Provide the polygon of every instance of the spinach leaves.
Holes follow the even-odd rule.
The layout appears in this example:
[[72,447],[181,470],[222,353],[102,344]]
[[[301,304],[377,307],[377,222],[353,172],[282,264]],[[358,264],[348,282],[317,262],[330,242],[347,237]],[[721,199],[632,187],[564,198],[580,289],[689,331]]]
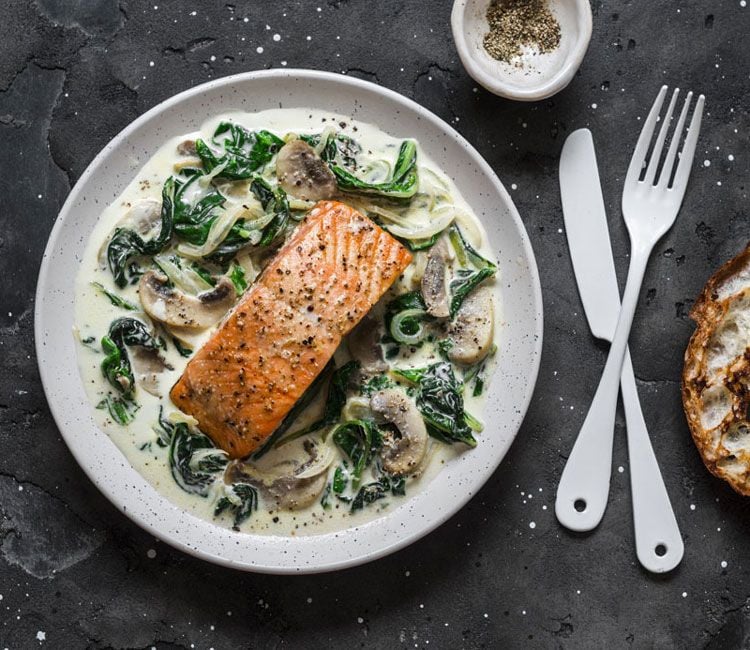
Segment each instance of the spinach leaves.
[[141,321],[132,318],[122,317],[112,322],[107,335],[102,338],[101,344],[105,357],[101,364],[102,372],[109,383],[125,398],[131,398],[135,385],[132,369],[127,352],[126,346],[138,346],[155,352],[164,347],[163,343],[155,338]]
[[359,484],[363,471],[372,461],[373,456],[382,445],[382,437],[372,421],[366,420],[350,420],[337,425],[331,433],[333,441],[347,456],[353,464],[351,471],[352,485],[355,489]]
[[225,487],[226,496],[221,497],[217,502],[214,511],[214,517],[220,516],[223,512],[227,511],[233,514],[233,529],[237,531],[241,523],[248,519],[253,512],[258,509],[258,493],[256,488],[249,484],[245,483],[234,483]]
[[416,404],[422,415],[430,435],[449,444],[453,442],[461,442],[473,447],[477,444],[467,420],[459,382],[456,379],[450,363],[438,362],[425,368],[394,370],[393,373],[417,385]]
[[210,486],[216,479],[216,474],[226,466],[227,458],[224,452],[216,448],[210,438],[199,432],[191,431],[186,422],[172,423],[160,417],[160,425],[165,429],[169,442],[168,458],[171,473],[178,486],[186,492],[204,497],[208,496]]
[[426,311],[426,305],[420,291],[412,291],[400,295],[387,303],[385,313],[385,325],[386,331],[397,344],[416,345],[420,343],[426,334],[424,322],[432,319]]
[[322,417],[308,426],[291,434],[281,442],[289,441],[335,424],[339,419],[343,408],[346,402],[346,394],[348,385],[354,372],[359,366],[358,362],[351,361],[335,369],[332,373],[327,398]]
[[376,481],[363,485],[359,490],[351,503],[351,512],[359,510],[372,503],[388,496],[389,492],[395,496],[405,496],[405,480],[403,477],[397,478],[391,477],[386,474],[381,474]]
[[418,190],[417,154],[416,143],[410,140],[406,140],[401,144],[390,180],[379,183],[369,183],[360,179],[342,166],[334,162],[328,164],[334,174],[339,188],[344,191],[379,195],[385,197],[401,199],[410,198],[415,195]]
[[450,283],[451,298],[450,305],[450,314],[451,318],[455,317],[465,299],[481,282],[495,274],[497,269],[496,265],[483,257],[466,241],[458,227],[454,225],[449,228],[449,238],[454,248],[459,263],[463,266],[474,266],[473,270],[465,268],[458,271],[456,277]]
[[216,153],[202,140],[197,140],[195,145],[197,153],[206,173],[211,173],[220,168],[215,177],[234,181],[248,179],[258,170],[267,164],[283,145],[283,141],[271,132],[264,130],[252,132],[237,124],[222,121],[218,126],[212,138],[212,143],[223,149],[223,153]]
[[128,228],[120,227],[116,228],[107,246],[107,259],[109,268],[112,273],[117,286],[123,288],[136,274],[134,269],[129,269],[128,264],[133,258],[139,255],[154,255],[160,252],[165,247],[172,237],[174,226],[175,197],[176,185],[174,177],[169,177],[165,183],[162,192],[161,225],[159,234],[147,241],[134,231]]

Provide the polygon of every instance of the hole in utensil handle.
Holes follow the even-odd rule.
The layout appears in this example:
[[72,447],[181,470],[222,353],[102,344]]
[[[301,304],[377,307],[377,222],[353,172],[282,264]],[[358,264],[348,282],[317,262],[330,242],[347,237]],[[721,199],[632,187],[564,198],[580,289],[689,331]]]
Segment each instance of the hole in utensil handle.
[[574,507],[577,512],[581,513],[585,511],[587,507],[587,502],[583,499],[578,498],[580,499],[576,499],[574,503]]
[[666,555],[667,551],[667,547],[665,544],[661,543],[657,545],[656,546],[654,550],[655,554],[659,557],[663,557]]

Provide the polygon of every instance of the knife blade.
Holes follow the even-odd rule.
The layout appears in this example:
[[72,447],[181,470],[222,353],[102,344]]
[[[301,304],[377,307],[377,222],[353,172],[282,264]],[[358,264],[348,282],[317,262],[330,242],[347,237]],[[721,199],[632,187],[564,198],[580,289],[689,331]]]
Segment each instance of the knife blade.
[[579,129],[568,136],[562,149],[559,175],[565,230],[580,296],[591,331],[598,338],[612,341],[620,309],[620,299],[606,216],[592,134],[588,129]]
[[[598,338],[612,341],[620,309],[620,298],[592,134],[588,129],[580,129],[570,134],[563,147],[560,164],[560,181],[564,223],[577,285],[591,331]],[[622,393],[626,419],[636,551],[639,560],[646,569],[655,573],[662,573],[672,570],[682,561],[684,545],[672,506],[658,466],[640,404],[630,354],[626,351],[622,375]]]

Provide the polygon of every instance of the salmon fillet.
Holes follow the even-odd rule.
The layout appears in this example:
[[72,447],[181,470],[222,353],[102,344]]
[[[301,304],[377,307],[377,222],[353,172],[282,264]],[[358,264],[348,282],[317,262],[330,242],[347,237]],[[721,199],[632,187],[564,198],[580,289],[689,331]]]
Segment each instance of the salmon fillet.
[[232,458],[242,458],[254,451],[270,436],[330,359],[343,338],[367,313],[409,264],[413,256],[397,240],[354,209],[340,202],[324,201],[316,205],[218,329],[191,360],[169,394],[175,405],[198,421],[200,429]]

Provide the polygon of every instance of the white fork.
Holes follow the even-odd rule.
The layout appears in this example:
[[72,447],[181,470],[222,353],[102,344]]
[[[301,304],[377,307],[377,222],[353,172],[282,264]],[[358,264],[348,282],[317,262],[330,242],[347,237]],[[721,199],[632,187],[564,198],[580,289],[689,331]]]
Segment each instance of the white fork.
[[[704,96],[700,95],[696,103],[679,158],[677,154],[693,93],[688,93],[674,131],[663,165],[659,165],[679,90],[674,91],[646,167],[648,151],[668,88],[663,85],[645,121],[628,169],[623,192],[622,209],[631,242],[631,259],[618,322],[603,374],[583,425],[563,471],[558,488],[555,509],[558,520],[569,529],[577,531],[590,531],[599,524],[606,508],[610,482],[614,426],[620,377],[629,335],[639,294],[649,257],[655,245],[674,223],[684,196],[694,156],[704,105]],[[645,176],[640,179],[645,165]]]

